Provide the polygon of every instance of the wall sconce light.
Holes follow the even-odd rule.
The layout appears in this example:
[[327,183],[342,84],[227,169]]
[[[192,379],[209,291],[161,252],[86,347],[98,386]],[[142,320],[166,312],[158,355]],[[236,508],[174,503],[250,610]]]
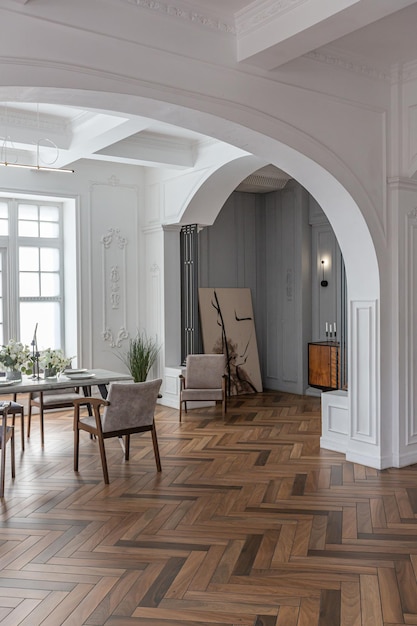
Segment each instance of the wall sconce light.
[[322,287],[326,287],[328,286],[328,282],[329,281],[325,280],[325,274],[324,269],[326,262],[325,264],[325,260],[323,260],[321,261],[322,267],[322,276],[321,285]]

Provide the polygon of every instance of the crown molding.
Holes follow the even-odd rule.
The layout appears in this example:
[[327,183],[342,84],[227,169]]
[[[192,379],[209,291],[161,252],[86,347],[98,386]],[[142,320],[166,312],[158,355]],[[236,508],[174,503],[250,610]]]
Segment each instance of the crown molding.
[[236,31],[238,35],[246,34],[262,25],[278,15],[283,14],[296,8],[310,0],[258,0],[249,4],[249,7],[243,9],[235,14],[235,19]]
[[303,56],[312,60],[332,65],[354,73],[363,75],[373,79],[382,80],[387,82],[391,82],[391,73],[369,66],[356,60],[349,59],[345,57],[341,57],[331,52],[315,50],[304,55]]
[[233,23],[226,20],[221,20],[214,16],[205,15],[190,9],[178,2],[177,3],[151,0],[122,0],[122,1],[135,6],[149,10],[153,12],[186,20],[193,24],[197,24],[204,27],[221,32],[231,34],[235,34],[235,28]]

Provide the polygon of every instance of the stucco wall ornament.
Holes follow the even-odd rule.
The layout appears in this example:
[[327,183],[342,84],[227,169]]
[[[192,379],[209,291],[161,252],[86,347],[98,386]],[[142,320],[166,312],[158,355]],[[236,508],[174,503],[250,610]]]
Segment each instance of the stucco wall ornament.
[[115,239],[119,248],[124,249],[127,244],[127,239],[120,234],[120,229],[116,229],[110,228],[107,234],[101,237],[101,242],[105,248],[109,248],[113,241]]
[[[127,296],[126,281],[127,271],[126,248],[128,241],[118,228],[110,228],[100,239],[102,246],[102,308],[103,324],[102,337],[105,342],[109,342],[111,347],[121,347],[122,342],[130,337],[127,331]],[[109,317],[115,325],[120,325],[117,332],[112,329]]]
[[122,344],[122,341],[128,339],[129,335],[128,331],[122,326],[117,333],[116,337],[114,336],[112,331],[108,328],[104,329],[102,333],[102,338],[103,336],[104,341],[109,342],[111,347],[116,348],[114,347],[120,348]]

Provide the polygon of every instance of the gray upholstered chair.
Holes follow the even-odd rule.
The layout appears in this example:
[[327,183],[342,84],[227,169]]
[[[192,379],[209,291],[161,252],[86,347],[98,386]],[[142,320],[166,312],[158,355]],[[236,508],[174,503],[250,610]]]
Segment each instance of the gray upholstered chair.
[[14,426],[8,426],[7,423],[8,413],[11,403],[5,401],[0,408],[1,421],[0,432],[0,445],[1,449],[0,464],[0,498],[3,498],[4,493],[6,458],[6,449],[9,439],[11,443],[11,474],[13,479],[15,476],[15,456],[14,433]]
[[86,398],[93,408],[93,416],[80,417],[80,407],[85,400],[78,399],[74,401],[74,471],[78,471],[79,453],[79,431],[83,430],[97,437],[99,446],[105,484],[109,484],[109,478],[104,443],[104,439],[125,436],[125,461],[129,460],[130,438],[131,434],[147,431],[151,431],[157,471],[161,472],[161,465],[154,418],[156,403],[162,380],[157,379],[151,381],[135,383],[110,383],[109,392],[106,400],[97,398]]
[[39,409],[40,421],[41,444],[44,445],[44,410],[53,410],[65,408],[72,408],[74,401],[80,399],[83,405],[88,405],[88,403],[85,399],[83,394],[80,392],[78,387],[73,388],[59,389],[48,391],[39,391],[30,393],[28,401],[28,423],[27,436],[30,438],[32,413],[32,407],[36,407]]
[[191,354],[187,356],[185,375],[180,375],[181,384],[179,414],[180,423],[182,419],[182,404],[187,413],[187,402],[196,401],[221,401],[222,405],[222,415],[224,419],[227,410],[226,393],[225,356],[222,354]]

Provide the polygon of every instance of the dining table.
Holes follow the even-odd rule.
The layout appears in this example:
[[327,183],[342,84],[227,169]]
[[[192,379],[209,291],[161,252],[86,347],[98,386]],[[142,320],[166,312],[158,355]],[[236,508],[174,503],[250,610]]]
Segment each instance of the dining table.
[[[22,379],[18,381],[14,380],[10,381],[0,375],[0,395],[12,395],[14,403],[16,403],[18,394],[25,394],[49,392],[53,392],[59,390],[82,388],[84,396],[89,398],[92,394],[92,387],[96,386],[104,400],[107,396],[109,384],[113,382],[133,382],[131,375],[102,369],[97,369],[71,369],[55,377],[45,378],[43,374],[36,376],[22,376]],[[41,434],[42,446],[44,442],[44,437],[43,414],[41,416]],[[21,428],[22,440],[24,442],[24,423],[23,409],[21,406],[22,418],[22,424]],[[90,405],[88,405],[88,411],[90,415],[92,414]],[[4,402],[0,402],[0,415],[3,404]],[[24,449],[24,443],[22,444],[22,449]],[[28,427],[28,437],[29,435],[29,425]]]
[[18,381],[9,381],[0,377],[0,395],[8,394],[18,394],[42,392],[77,387],[83,388],[84,394],[86,396],[90,395],[92,386],[97,386],[103,398],[107,398],[107,393],[108,385],[112,382],[127,382],[133,380],[130,374],[125,374],[102,369],[74,369],[63,373],[53,378],[44,378],[42,374],[38,377],[28,376],[22,376],[22,380]]

